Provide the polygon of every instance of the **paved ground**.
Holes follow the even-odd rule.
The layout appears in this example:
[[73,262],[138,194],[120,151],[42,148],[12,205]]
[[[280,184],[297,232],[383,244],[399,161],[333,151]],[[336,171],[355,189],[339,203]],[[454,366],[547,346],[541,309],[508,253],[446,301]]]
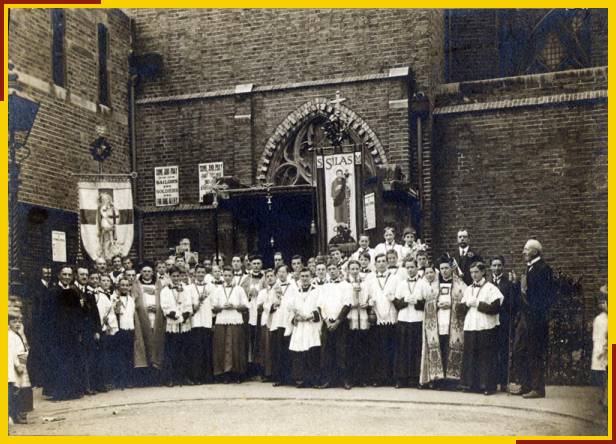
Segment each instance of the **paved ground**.
[[607,418],[598,405],[596,391],[587,387],[548,387],[546,399],[528,400],[502,393],[488,397],[477,394],[410,389],[378,388],[331,389],[323,390],[284,387],[274,388],[269,384],[251,382],[238,385],[209,385],[190,387],[166,387],[144,388],[116,391],[72,401],[52,402],[41,399],[40,390],[35,390],[35,411],[29,415],[30,424],[10,426],[10,435],[317,435],[508,435],[523,436],[546,435],[607,435]]

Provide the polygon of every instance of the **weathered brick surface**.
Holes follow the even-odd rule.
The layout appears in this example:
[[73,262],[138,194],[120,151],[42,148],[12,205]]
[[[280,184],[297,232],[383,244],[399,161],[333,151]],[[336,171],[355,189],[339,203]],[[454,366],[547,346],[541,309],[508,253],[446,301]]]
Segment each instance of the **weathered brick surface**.
[[[18,72],[39,80],[34,86],[22,84],[22,90],[41,105],[27,144],[31,154],[22,166],[19,200],[46,208],[51,215],[43,226],[35,226],[26,221],[27,212],[20,212],[20,218],[22,241],[26,248],[22,251],[22,269],[30,274],[42,263],[51,261],[51,230],[67,231],[67,245],[69,260],[74,259],[77,249],[77,198],[76,179],[71,173],[96,173],[99,167],[89,154],[89,145],[96,137],[96,125],[105,125],[108,130],[107,137],[113,147],[113,155],[105,162],[104,171],[111,173],[129,172],[128,128],[126,124],[128,108],[127,95],[129,40],[128,19],[118,10],[96,10],[74,9],[66,10],[66,97],[54,93],[52,77],[51,55],[52,39],[50,9],[12,9],[9,38],[9,56]],[[91,110],[83,107],[96,104],[98,96],[98,51],[96,26],[98,22],[107,24],[109,32],[109,50],[108,63],[110,74],[111,112],[103,113],[95,108]]]
[[[144,241],[144,258],[148,260],[155,260],[167,257],[169,235],[175,230],[194,230],[198,233],[197,238],[192,239],[193,244],[199,245],[200,253],[212,257],[214,250],[214,240],[215,236],[214,225],[214,210],[200,210],[190,212],[157,214],[156,216],[146,216],[143,221]],[[219,250],[228,258],[236,252],[247,252],[247,246],[245,233],[239,232],[235,233],[231,217],[229,213],[220,210],[219,221]]]
[[[517,23],[526,23],[528,34],[532,32],[532,24],[540,21],[551,10],[547,9],[525,9],[514,11],[507,11],[495,9],[459,9],[448,11],[445,21],[448,51],[445,55],[448,74],[447,82],[454,82],[486,79],[502,76],[499,67],[502,57],[507,57],[506,53],[501,54],[499,36],[502,24],[500,14],[518,14],[511,19]],[[590,9],[590,66],[607,66],[607,9]],[[529,14],[533,19],[528,19]]]
[[436,89],[436,106],[442,106],[514,99],[563,94],[577,93],[601,90],[607,90],[608,68],[606,66],[591,68],[503,78],[498,78],[439,85]]
[[526,239],[534,237],[543,243],[546,260],[556,268],[575,276],[583,275],[583,283],[590,308],[594,294],[607,278],[607,105],[600,103],[552,106],[445,116],[437,118],[435,128],[434,179],[433,190],[435,209],[432,215],[434,244],[437,252],[454,251],[457,228],[468,227],[473,245],[486,255],[504,254],[509,266],[520,272],[524,267],[521,254]]
[[447,81],[454,82],[465,80],[473,80],[497,77],[499,72],[498,31],[497,10],[483,10],[462,9],[458,10],[448,10],[445,24],[448,37],[448,51],[446,55],[449,75]]
[[[241,100],[232,96],[187,103],[168,105],[139,105],[137,126],[138,166],[138,188],[139,204],[145,206],[154,205],[154,166],[180,165],[180,203],[197,203],[198,195],[197,164],[201,162],[224,161],[225,174],[237,176],[243,183],[250,184],[257,167],[251,160],[251,130],[254,138],[255,160],[259,160],[269,138],[288,115],[315,97],[333,98],[337,89],[347,99],[344,103],[365,121],[386,149],[388,162],[401,164],[403,171],[409,176],[409,151],[407,113],[405,109],[390,109],[389,100],[405,99],[407,92],[403,81],[388,80],[356,84],[254,94],[251,99]],[[247,119],[235,119],[235,115],[245,115],[250,109],[249,100],[253,100],[252,127]]]
[[230,85],[247,83],[266,84],[311,80],[347,75],[357,75],[376,72],[386,72],[390,67],[409,66],[419,74],[419,81],[423,86],[428,83],[427,61],[430,56],[431,22],[441,11],[392,9],[385,10],[363,9],[325,9],[321,10],[287,9],[268,10],[264,9],[243,10],[231,9],[161,9],[135,10],[126,11],[136,19],[138,40],[137,51],[141,53],[154,51],[162,54],[165,62],[164,76],[157,81],[144,86],[142,97],[188,93],[194,91],[225,89]]

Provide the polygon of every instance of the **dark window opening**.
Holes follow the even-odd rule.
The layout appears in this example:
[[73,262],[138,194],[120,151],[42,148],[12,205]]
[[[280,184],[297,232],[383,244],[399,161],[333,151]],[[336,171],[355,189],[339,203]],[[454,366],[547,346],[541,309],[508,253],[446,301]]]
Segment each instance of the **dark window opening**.
[[98,23],[98,34],[99,74],[99,103],[106,106],[110,106],[109,81],[109,77],[107,64],[108,44],[108,31],[106,25]]
[[62,87],[66,87],[66,68],[65,45],[65,13],[64,9],[51,9],[52,29],[52,74],[54,84]]

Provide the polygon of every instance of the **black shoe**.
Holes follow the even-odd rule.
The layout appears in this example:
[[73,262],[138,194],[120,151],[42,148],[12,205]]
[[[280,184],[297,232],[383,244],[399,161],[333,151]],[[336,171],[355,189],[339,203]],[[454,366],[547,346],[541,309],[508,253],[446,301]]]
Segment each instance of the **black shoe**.
[[282,383],[277,381],[273,383],[272,386],[274,387],[278,387],[282,385]]
[[492,395],[496,393],[496,390],[484,390],[483,394],[486,396]]
[[347,381],[344,385],[344,387],[346,390],[350,390],[352,387],[353,386],[349,383]]
[[17,417],[13,419],[14,424],[28,424],[27,418],[21,416],[17,416]]
[[194,386],[195,384],[195,382],[190,379],[186,379],[188,380],[185,380],[184,384],[190,386]]
[[327,382],[323,384],[318,386],[319,389],[326,389],[331,387],[331,386],[330,382]]

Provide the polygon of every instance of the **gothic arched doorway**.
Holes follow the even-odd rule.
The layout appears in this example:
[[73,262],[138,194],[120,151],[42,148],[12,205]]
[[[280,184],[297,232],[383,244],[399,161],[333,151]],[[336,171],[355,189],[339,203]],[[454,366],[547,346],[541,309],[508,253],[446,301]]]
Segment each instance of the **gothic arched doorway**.
[[282,186],[288,189],[284,198],[275,198],[271,216],[264,227],[259,229],[259,250],[267,251],[273,238],[274,244],[270,251],[281,251],[287,260],[294,254],[300,254],[306,258],[315,254],[316,242],[314,235],[316,212],[314,171],[315,167],[315,154],[323,148],[331,146],[324,127],[334,112],[338,112],[339,117],[346,129],[342,147],[361,147],[364,152],[363,178],[375,177],[377,166],[387,164],[384,149],[375,134],[361,118],[349,108],[339,105],[337,109],[325,99],[316,99],[306,103],[288,116],[276,129],[268,141],[261,159],[258,171],[262,180],[275,186]]

